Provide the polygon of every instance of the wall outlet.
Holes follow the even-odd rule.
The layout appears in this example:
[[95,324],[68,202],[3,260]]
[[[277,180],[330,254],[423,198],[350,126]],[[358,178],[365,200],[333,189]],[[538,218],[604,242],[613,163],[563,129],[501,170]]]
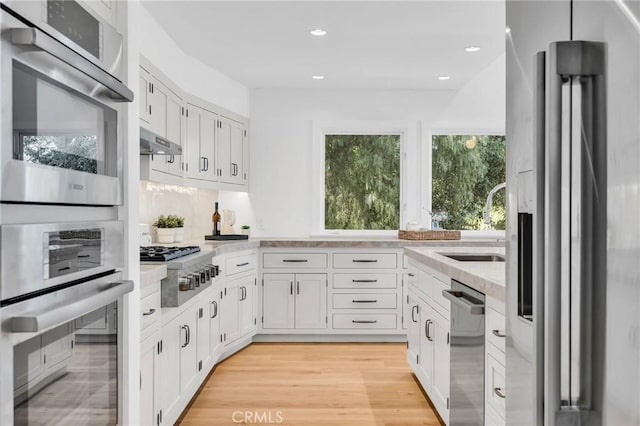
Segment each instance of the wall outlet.
[[264,230],[264,225],[263,218],[256,218],[256,229],[259,230]]

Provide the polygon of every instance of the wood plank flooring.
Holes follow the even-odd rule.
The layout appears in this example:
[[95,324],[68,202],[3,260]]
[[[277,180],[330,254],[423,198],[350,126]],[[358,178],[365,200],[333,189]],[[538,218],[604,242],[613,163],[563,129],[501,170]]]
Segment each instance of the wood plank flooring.
[[202,387],[200,392],[184,415],[180,424],[185,426],[198,425],[268,424],[329,426],[390,425],[442,425],[416,381],[406,360],[405,343],[254,343],[220,364]]

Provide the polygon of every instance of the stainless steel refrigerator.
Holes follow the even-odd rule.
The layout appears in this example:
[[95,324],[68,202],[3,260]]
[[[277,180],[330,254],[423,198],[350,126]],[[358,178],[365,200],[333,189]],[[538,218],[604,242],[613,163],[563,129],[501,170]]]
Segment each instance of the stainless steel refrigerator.
[[623,0],[595,1],[506,1],[507,92],[508,221],[507,238],[507,272],[506,425],[640,425],[640,2]]

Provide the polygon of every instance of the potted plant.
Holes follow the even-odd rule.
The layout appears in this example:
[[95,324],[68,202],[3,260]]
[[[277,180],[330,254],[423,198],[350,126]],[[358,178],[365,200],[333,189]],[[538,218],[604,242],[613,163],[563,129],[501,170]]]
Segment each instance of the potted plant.
[[175,229],[175,225],[174,221],[169,219],[170,218],[161,214],[153,224],[154,227],[156,227],[157,235],[157,243],[164,244],[171,243],[174,241]]
[[174,242],[182,242],[184,237],[184,226],[185,218],[180,216],[174,215],[169,215],[170,220],[175,224],[175,229]]
[[250,226],[248,225],[242,225],[241,228],[241,234],[245,235],[249,235],[250,233]]

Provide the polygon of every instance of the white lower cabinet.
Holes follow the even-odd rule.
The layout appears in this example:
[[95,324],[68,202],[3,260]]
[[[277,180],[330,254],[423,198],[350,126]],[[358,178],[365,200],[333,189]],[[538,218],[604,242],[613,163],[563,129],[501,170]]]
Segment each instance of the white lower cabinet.
[[262,328],[267,329],[325,329],[327,325],[327,274],[293,274],[263,274],[262,309]]
[[208,303],[208,310],[209,332],[209,342],[210,346],[209,351],[212,361],[216,360],[218,357],[219,350],[221,346],[220,331],[220,300],[218,291],[213,291],[207,299]]
[[160,418],[159,408],[156,410],[159,405],[158,397],[159,389],[159,340],[157,332],[144,340],[141,344],[141,352],[140,393],[140,422],[141,426],[145,426],[158,425]]
[[486,300],[485,343],[485,424],[490,425],[504,425],[506,416],[505,405],[507,393],[505,378],[505,327],[504,304],[492,298],[488,297]]
[[180,350],[180,391],[184,392],[192,388],[195,382],[198,371],[197,368],[197,327],[197,315],[198,307],[197,305],[183,312],[179,318]]
[[450,363],[450,325],[448,317],[448,308],[437,298],[433,288],[441,288],[446,285],[426,270],[416,268],[410,264],[407,274],[407,327],[407,359],[423,388],[444,422],[448,425],[449,419]]
[[250,275],[244,277],[235,279],[227,284],[222,291],[220,310],[220,332],[222,335],[222,342],[227,346],[242,337],[255,331],[256,327],[255,300],[254,293],[255,295],[256,280],[255,275]]
[[165,424],[162,420],[178,416],[180,397],[180,382],[181,332],[179,318],[163,326],[160,334],[158,364],[161,374],[157,382],[156,390],[158,393],[159,406],[157,410],[157,416],[161,424]]

